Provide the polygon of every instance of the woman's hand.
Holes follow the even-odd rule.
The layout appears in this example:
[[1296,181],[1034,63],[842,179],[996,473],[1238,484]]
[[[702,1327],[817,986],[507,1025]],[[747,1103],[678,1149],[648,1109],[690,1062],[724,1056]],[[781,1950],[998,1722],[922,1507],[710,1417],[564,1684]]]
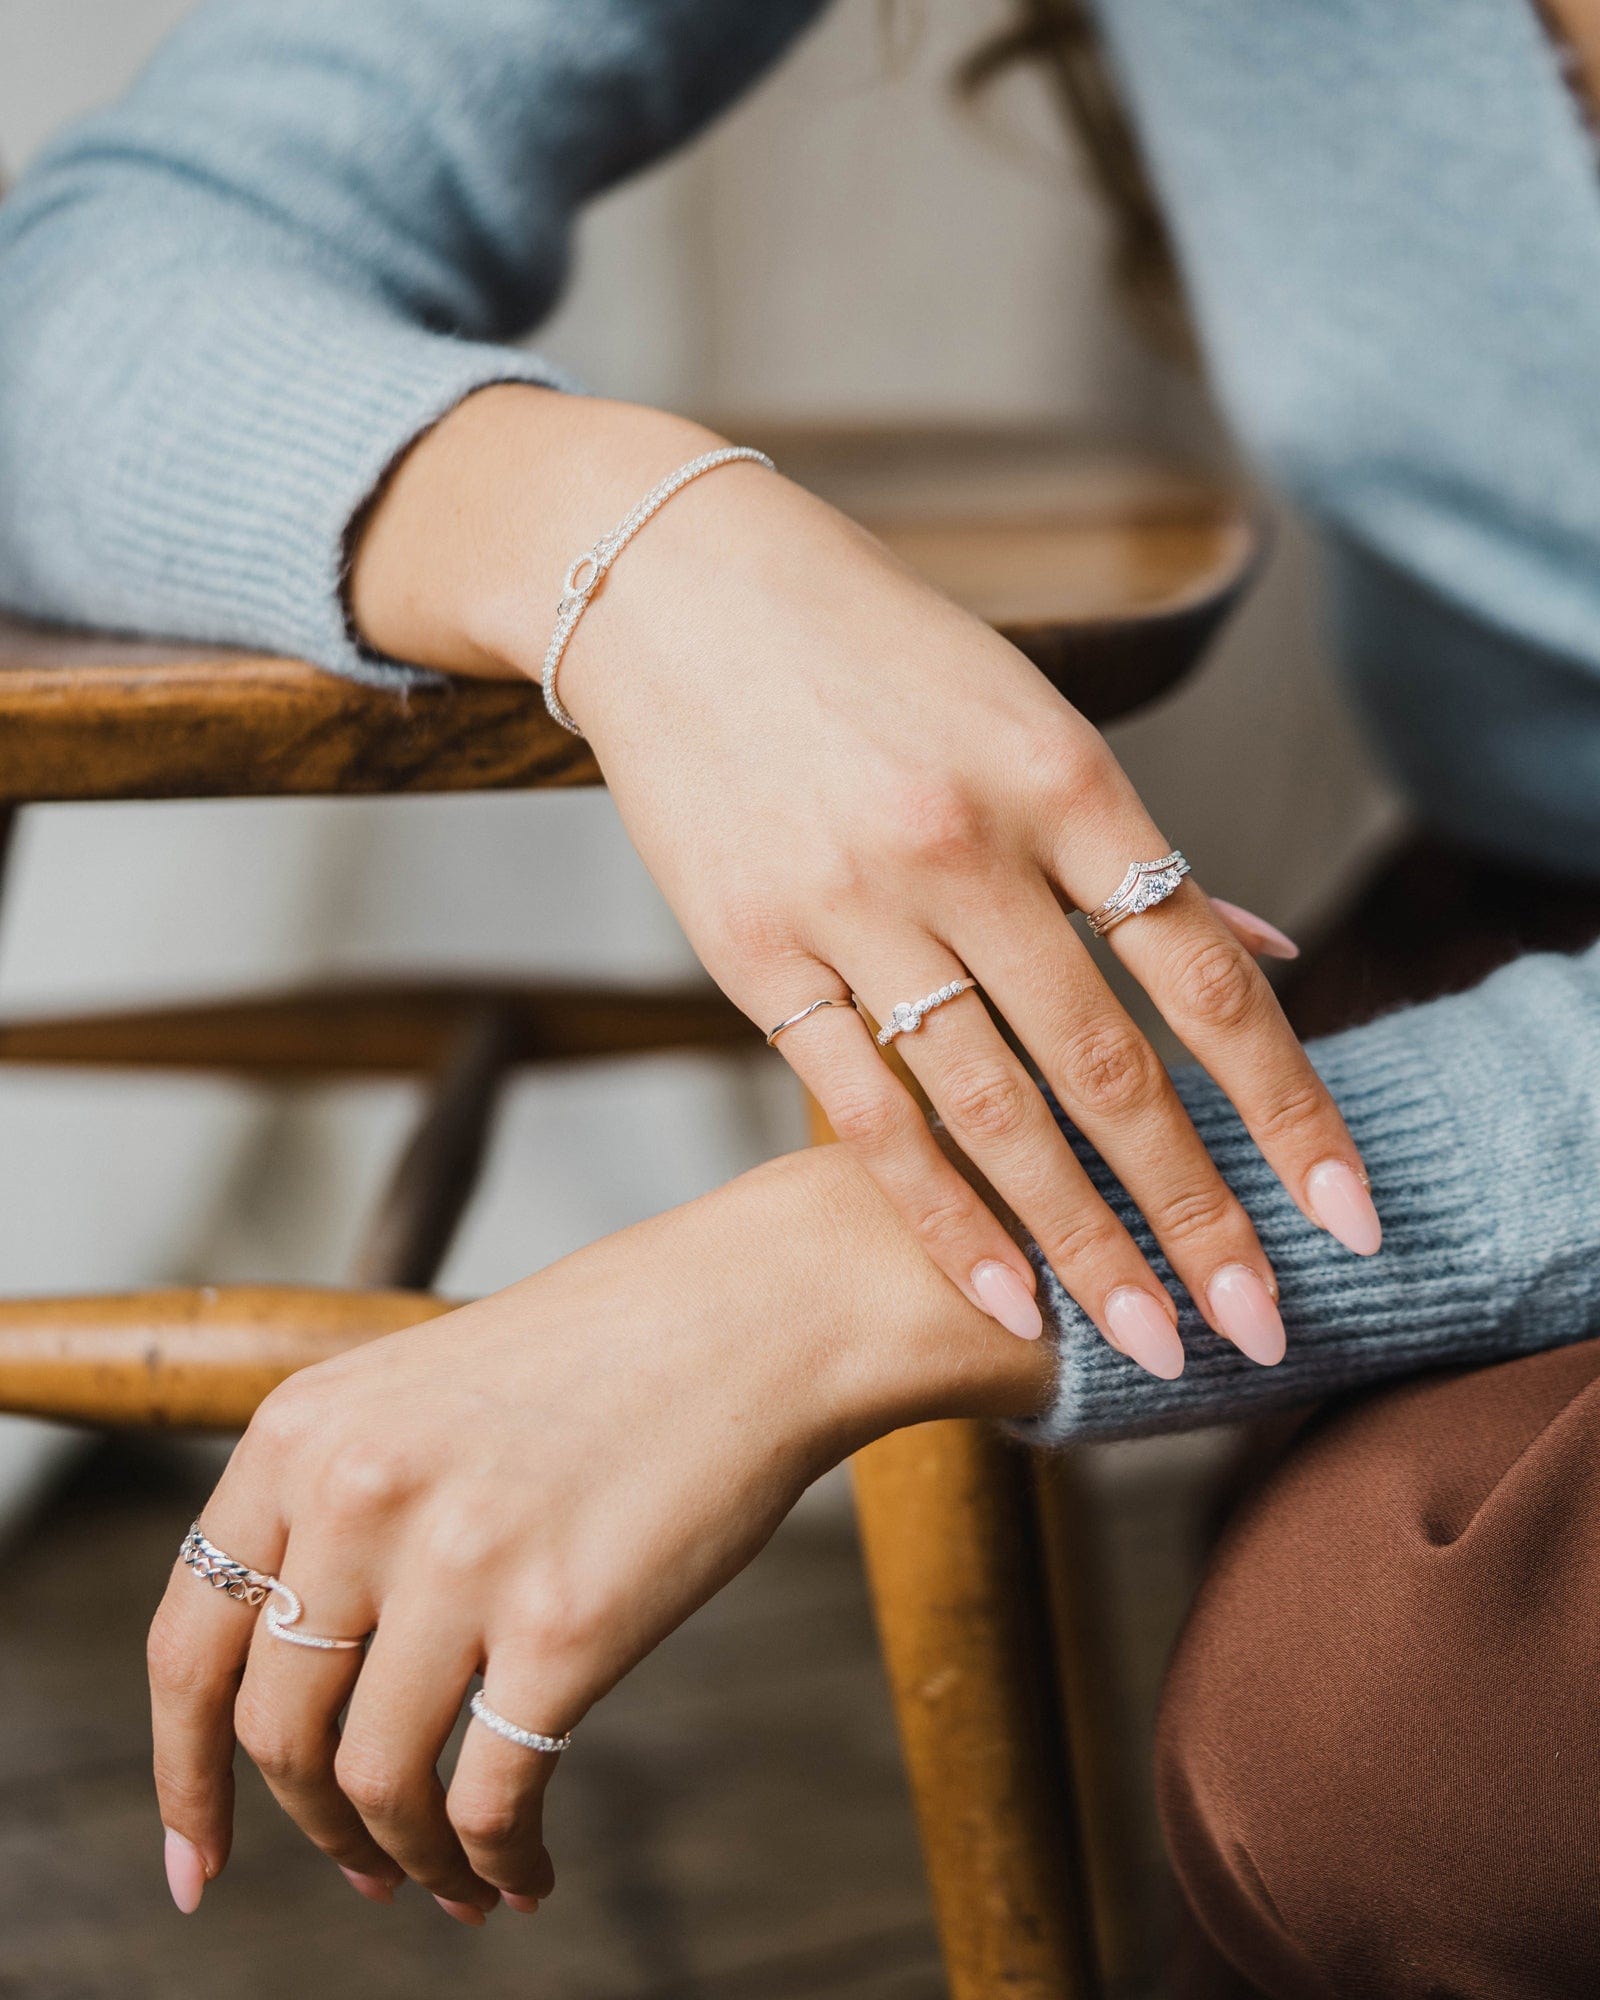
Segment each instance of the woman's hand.
[[319,1652],[274,1640],[263,1618],[176,1566],[150,1637],[156,1776],[175,1898],[190,1910],[229,1854],[235,1734],[292,1818],[362,1893],[384,1901],[404,1873],[464,1922],[480,1923],[499,1897],[529,1909],[553,1886],[541,1811],[556,1760],[470,1726],[447,1793],[435,1768],[476,1672],[492,1707],[524,1728],[558,1735],[757,1551],[808,1482],[863,1441],[900,1424],[946,1413],[1029,1414],[1047,1395],[1051,1353],[1004,1338],[944,1285],[840,1148],[769,1166],[688,1207],[612,1238],[497,1296],[305,1371],[264,1403],[201,1517],[205,1534],[232,1558],[281,1576],[304,1600],[303,1630],[336,1637],[375,1633],[367,1650]]
[[[1282,1356],[1275,1281],[1251,1226],[1190,1125],[1155,1054],[1118,1001],[1064,911],[1093,908],[1117,887],[1129,863],[1170,849],[1102,738],[1016,650],[905,571],[876,541],[817,499],[762,468],[739,463],[687,487],[631,542],[577,629],[561,669],[560,694],[589,736],[633,839],[714,978],[765,1029],[817,999],[858,995],[876,1019],[967,972],[1136,1202],[1209,1323],[1258,1362]],[[676,465],[722,441],[674,417],[512,386],[473,396],[408,455],[365,529],[352,576],[352,611],[369,641],[399,656],[466,670],[538,673],[552,622],[554,586],[570,561]],[[979,997],[964,995],[896,1044],[958,1144],[1035,1237],[1070,1292],[1114,1343],[1159,1375],[1182,1368],[1173,1304],[1131,1238],[1096,1195],[1015,1050]],[[1226,1092],[1304,1213],[1357,1249],[1377,1248],[1377,1224],[1351,1138],[1240,938],[1191,881],[1161,906],[1116,928],[1110,945]],[[920,1242],[966,1297],[1022,1335],[1039,1331],[1031,1271],[996,1219],[946,1160],[860,1018],[830,1007],[789,1030],[778,1045]]]

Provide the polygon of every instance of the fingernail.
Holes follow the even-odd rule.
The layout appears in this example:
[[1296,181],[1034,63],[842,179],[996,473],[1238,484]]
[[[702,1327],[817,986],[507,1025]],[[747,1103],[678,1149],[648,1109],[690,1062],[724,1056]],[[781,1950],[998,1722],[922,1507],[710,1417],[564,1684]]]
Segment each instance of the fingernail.
[[515,1895],[510,1892],[502,1892],[502,1899],[508,1908],[519,1913],[533,1915],[540,1909],[540,1898]]
[[208,1877],[205,1861],[199,1850],[182,1835],[167,1828],[165,1832],[164,1860],[169,1889],[177,1909],[185,1915],[193,1914],[200,1905]]
[[1249,910],[1218,897],[1211,897],[1212,905],[1254,954],[1282,960],[1295,960],[1300,954],[1300,947],[1279,928]]
[[1280,1314],[1262,1277],[1244,1264],[1230,1264],[1216,1272],[1207,1286],[1207,1300],[1217,1327],[1247,1358],[1263,1366],[1274,1366],[1283,1358],[1286,1348],[1286,1336]]
[[1118,1346],[1134,1362],[1161,1379],[1174,1379],[1184,1370],[1183,1344],[1167,1312],[1151,1293],[1135,1286],[1124,1286],[1115,1290],[1105,1302],[1105,1317]]
[[1311,1170],[1306,1183],[1308,1203],[1317,1222],[1347,1248],[1362,1257],[1377,1253],[1382,1241],[1382,1226],[1374,1203],[1360,1176],[1344,1161],[1325,1161]]
[[360,1895],[372,1902],[385,1905],[393,1904],[396,1885],[388,1879],[359,1872],[341,1865],[340,1871],[353,1889]]
[[436,1895],[434,1899],[441,1909],[457,1921],[469,1927],[483,1927],[487,1920],[487,1912],[473,1904],[448,1899]]
[[971,1275],[972,1287],[984,1310],[1010,1333],[1023,1340],[1037,1340],[1043,1332],[1042,1314],[1035,1298],[1017,1273],[1008,1265],[996,1260],[988,1260],[975,1267]]

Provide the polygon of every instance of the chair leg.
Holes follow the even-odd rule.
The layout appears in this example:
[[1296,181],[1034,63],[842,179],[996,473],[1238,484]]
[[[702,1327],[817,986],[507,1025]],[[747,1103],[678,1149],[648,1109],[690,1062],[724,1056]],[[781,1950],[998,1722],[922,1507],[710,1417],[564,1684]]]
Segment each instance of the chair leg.
[[[853,1466],[856,1505],[871,1593],[916,1814],[951,2000],[1093,2000],[1098,1993],[1089,1893],[1078,1853],[1073,1785],[1051,1643],[1051,1621],[1031,1469],[1027,1455],[981,1422],[942,1421],[895,1433],[857,1454]],[[813,1105],[812,1136],[821,1144],[832,1136]]]

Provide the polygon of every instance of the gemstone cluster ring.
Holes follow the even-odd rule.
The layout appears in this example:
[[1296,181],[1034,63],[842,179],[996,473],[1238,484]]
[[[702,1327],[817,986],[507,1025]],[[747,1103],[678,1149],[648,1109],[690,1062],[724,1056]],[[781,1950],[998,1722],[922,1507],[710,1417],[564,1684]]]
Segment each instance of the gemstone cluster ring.
[[968,976],[950,982],[917,1001],[897,1003],[887,1021],[878,1031],[876,1038],[879,1047],[886,1047],[902,1034],[916,1032],[926,1015],[966,992],[976,990],[977,982]]
[[1190,870],[1190,864],[1180,851],[1175,850],[1155,860],[1132,863],[1115,891],[1096,909],[1086,913],[1088,928],[1098,937],[1103,937],[1120,922],[1155,907],[1173,894]]

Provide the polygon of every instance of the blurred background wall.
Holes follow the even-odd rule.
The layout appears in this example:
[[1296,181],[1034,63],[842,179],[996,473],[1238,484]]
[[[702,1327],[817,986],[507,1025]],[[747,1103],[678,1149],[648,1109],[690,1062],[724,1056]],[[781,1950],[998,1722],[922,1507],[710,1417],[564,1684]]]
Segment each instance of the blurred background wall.
[[[995,0],[905,0],[890,30],[876,0],[841,0],[787,68],[696,149],[615,196],[588,218],[573,292],[538,342],[604,392],[744,417],[741,434],[759,443],[759,415],[1050,419],[1216,461],[1225,451],[1201,394],[1142,354],[1107,295],[1100,222],[1036,80],[1017,78],[977,115],[951,99],[951,63],[1004,11]],[[27,815],[0,939],[0,1010],[186,995],[376,966],[529,968],[650,979],[693,963],[602,795],[424,801],[48,808]],[[234,1087],[0,1073],[0,1291],[92,1289],[191,1276],[337,1276],[412,1101],[404,1088],[309,1092],[271,1102]],[[1211,886],[1300,932],[1310,928],[1393,816],[1340,715],[1317,640],[1304,543],[1286,519],[1265,581],[1196,686],[1116,737],[1144,797]],[[798,1139],[795,1102],[783,1067],[658,1060],[525,1083],[509,1106],[485,1191],[444,1276],[461,1292],[498,1285],[617,1225],[680,1200]],[[10,177],[64,120],[115,92],[185,7],[182,0],[0,0],[0,156]],[[0,1515],[59,1445],[37,1426],[0,1427]]]

